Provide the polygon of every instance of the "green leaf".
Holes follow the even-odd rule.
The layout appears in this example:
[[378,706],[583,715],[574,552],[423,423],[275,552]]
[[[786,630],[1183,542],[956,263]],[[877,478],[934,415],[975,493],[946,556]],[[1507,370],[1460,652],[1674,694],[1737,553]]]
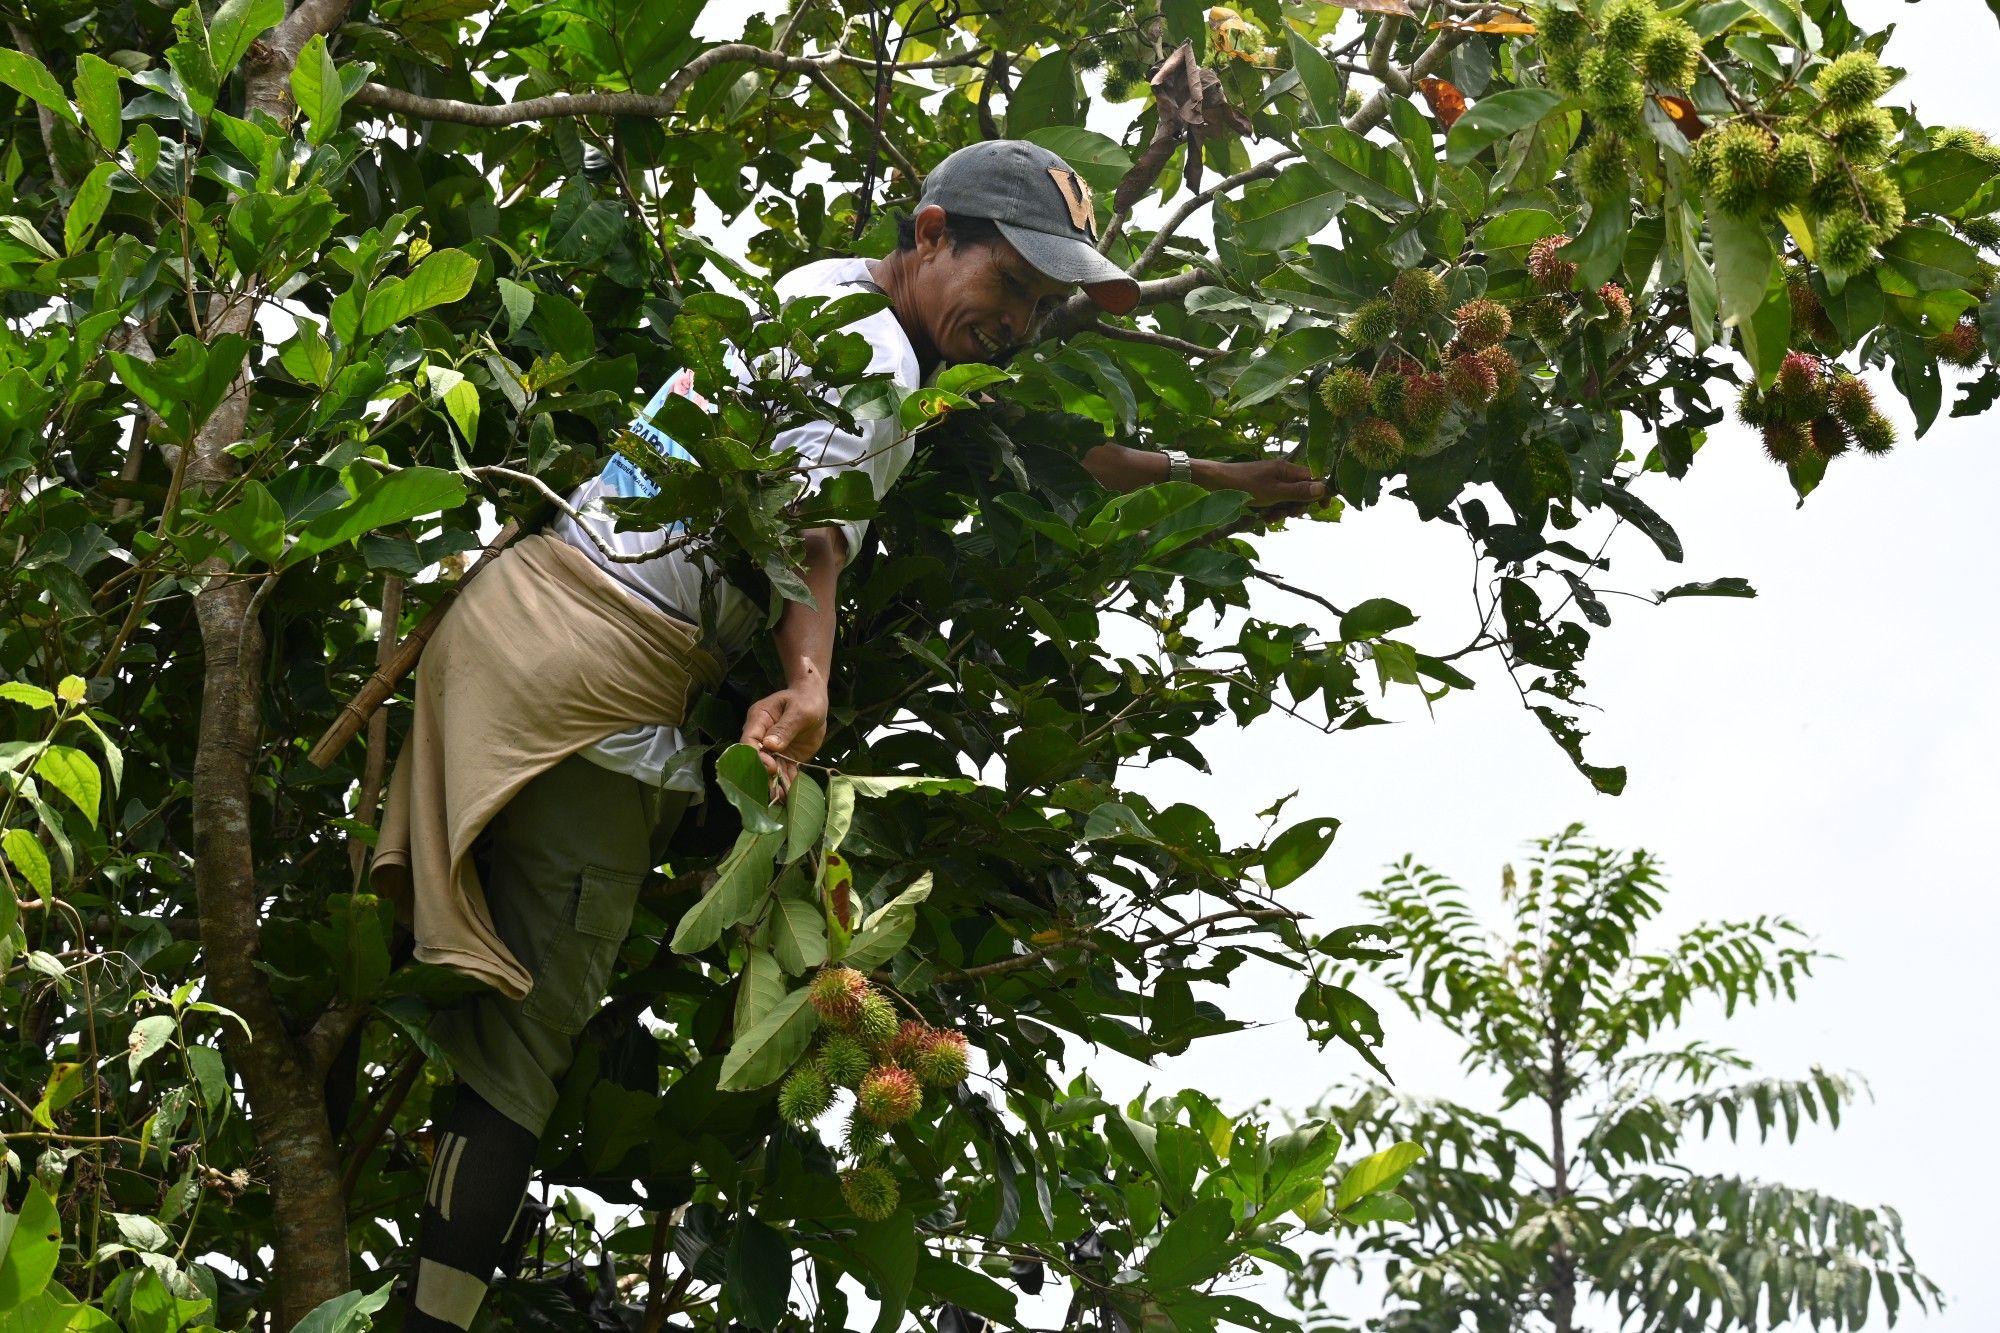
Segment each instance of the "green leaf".
[[1392,212],[1412,212],[1418,205],[1416,185],[1407,165],[1395,152],[1336,124],[1300,131],[1300,136],[1309,160],[1334,186]]
[[1523,208],[1501,213],[1480,229],[1480,248],[1489,254],[1507,254],[1517,265],[1536,241],[1560,233],[1564,228],[1553,214],[1541,209]]
[[30,830],[20,827],[10,827],[0,837],[0,850],[43,899],[50,897],[53,888],[50,862],[39,841]]
[[[1108,197],[1132,167],[1130,155],[1112,139],[1098,132],[1070,125],[1052,125],[1033,130],[1022,137],[1056,154],[1072,167],[1098,195]],[[942,387],[965,391],[940,381]]]
[[772,948],[775,957],[785,972],[797,976],[827,961],[828,949],[825,920],[819,905],[783,895],[778,898],[770,919]]
[[1612,277],[1624,257],[1630,220],[1629,201],[1617,199],[1601,201],[1594,205],[1589,220],[1563,253],[1565,258],[1578,265],[1576,287],[1585,290],[1594,289]]
[[59,84],[40,61],[11,47],[0,47],[0,84],[5,84],[74,125],[78,124],[78,117]]
[[1710,202],[1709,217],[1714,249],[1718,312],[1725,327],[1734,327],[1753,316],[1765,301],[1777,260],[1767,228],[1759,221],[1736,217]]
[[209,35],[212,57],[219,75],[226,77],[258,37],[285,18],[285,0],[222,0],[209,23]]
[[739,981],[733,1019],[734,1031],[745,1032],[751,1030],[762,1017],[783,1000],[787,992],[783,971],[769,948],[751,947]]
[[955,1262],[951,1259],[926,1252],[920,1256],[915,1285],[935,1301],[947,1302],[975,1315],[1009,1324],[1016,1321],[1017,1301],[1015,1294],[972,1266]]
[[1343,1221],[1351,1225],[1361,1225],[1381,1221],[1407,1223],[1415,1221],[1415,1211],[1411,1204],[1400,1195],[1390,1192],[1367,1195],[1340,1213]]
[[1447,161],[1454,166],[1464,166],[1491,144],[1537,123],[1562,103],[1561,96],[1545,88],[1517,88],[1489,95],[1470,107],[1453,125],[1447,137]]
[[1343,98],[1341,79],[1335,67],[1319,49],[1287,24],[1285,30],[1293,67],[1298,73],[1300,87],[1317,123],[1324,125],[1339,122]]
[[316,33],[302,46],[291,73],[290,84],[297,107],[309,120],[308,140],[315,145],[324,144],[338,128],[345,97],[345,91],[335,62],[322,35]]
[[58,698],[52,692],[25,682],[17,681],[0,682],[0,699],[24,704],[35,710],[47,710],[55,707]]
[[1344,1212],[1352,1204],[1360,1199],[1392,1189],[1412,1165],[1425,1156],[1425,1150],[1417,1144],[1405,1142],[1376,1153],[1354,1164],[1341,1179],[1334,1199],[1334,1212]]
[[392,1280],[383,1284],[371,1294],[353,1290],[323,1302],[310,1311],[294,1327],[291,1333],[365,1333],[372,1323],[370,1316],[388,1304],[394,1284]]
[[1902,191],[1909,212],[1952,215],[1978,193],[1992,177],[1992,167],[1965,149],[1943,148],[1910,155],[1888,168],[1888,174]]
[[1920,292],[1962,288],[1972,281],[1979,262],[1978,252],[1966,242],[1945,232],[1924,226],[1910,226],[1890,238],[1881,248],[1883,259],[1911,281]]
[[478,271],[478,260],[459,249],[442,249],[427,255],[405,278],[389,278],[367,293],[362,330],[365,335],[378,333],[421,311],[460,300],[467,294]]
[[286,517],[282,509],[263,484],[254,479],[245,480],[239,501],[220,513],[203,516],[205,522],[229,535],[242,545],[255,560],[274,565],[282,559]]
[[92,134],[106,151],[116,151],[122,139],[122,96],[119,83],[122,73],[119,67],[89,52],[78,55],[73,83],[77,102]]
[[718,868],[717,880],[697,903],[683,915],[669,946],[677,953],[695,953],[710,946],[720,938],[723,931],[752,917],[770,886],[774,854],[782,843],[781,832],[758,833],[746,829]]
[[1390,599],[1377,598],[1364,601],[1341,616],[1340,635],[1345,642],[1356,642],[1376,638],[1393,631],[1416,623],[1417,617],[1405,607]]
[[1039,59],[1022,74],[1009,100],[1006,116],[1006,126],[1009,137],[1024,138],[1037,129],[1059,125],[1073,125],[1078,121],[1075,79],[1068,51],[1058,50]]
[[1684,597],[1718,597],[1753,598],[1757,596],[1755,589],[1744,578],[1732,576],[1711,581],[1681,584],[1671,589],[1654,593],[1656,601],[1663,602],[1670,599]]
[[114,162],[102,162],[93,168],[79,185],[64,219],[64,238],[66,251],[73,255],[80,252],[94,232],[111,197],[110,179],[121,168]]
[[170,1042],[176,1031],[176,1020],[171,1014],[154,1014],[138,1020],[128,1034],[127,1050],[131,1073],[136,1077],[142,1065]]
[[784,826],[771,811],[769,795],[772,779],[757,748],[740,742],[730,745],[717,762],[717,779],[724,795],[741,816],[745,830],[760,834],[779,832]]
[[1774,381],[1790,344],[1791,322],[1791,303],[1787,284],[1782,273],[1774,269],[1765,300],[1749,321],[1737,326],[1738,340],[1746,358],[1756,373],[1760,384],[1769,387]]
[[818,1012],[809,1004],[809,988],[800,987],[773,1006],[748,1033],[739,1034],[724,1057],[717,1086],[722,1091],[749,1091],[768,1086],[784,1075],[808,1047],[819,1022]]
[[906,1208],[881,1222],[865,1223],[856,1228],[853,1245],[861,1261],[857,1266],[874,1279],[874,1292],[881,1306],[872,1333],[895,1333],[902,1325],[923,1246],[913,1219]]
[[1341,822],[1331,817],[1321,817],[1300,822],[1287,829],[1271,842],[1263,857],[1267,884],[1274,891],[1295,881],[1312,869],[1322,858],[1330,846]]
[[294,336],[283,345],[280,352],[281,365],[298,381],[318,387],[326,387],[332,368],[332,352],[319,328],[310,322],[301,321]]
[[413,466],[387,475],[348,502],[309,521],[285,558],[288,566],[385,526],[456,508],[465,501],[465,483],[458,474],[431,467]]
[[788,865],[806,854],[818,840],[825,825],[828,808],[826,795],[814,778],[808,773],[800,772],[794,779],[787,794],[785,824],[787,837],[783,859]]
[[0,1211],[0,1313],[15,1309],[44,1290],[55,1270],[62,1243],[61,1223],[54,1203],[38,1181],[29,1182],[19,1215]]
[[926,871],[911,885],[867,918],[840,960],[848,966],[865,971],[885,965],[904,947],[914,931],[917,905],[927,899],[932,889],[932,875]]
[[480,402],[476,386],[469,379],[461,377],[458,381],[445,389],[441,396],[446,411],[468,448],[476,444],[480,415]]
[[757,1330],[773,1330],[785,1319],[791,1282],[792,1251],[784,1234],[754,1217],[738,1217],[727,1254],[723,1294],[741,1323]]
[[534,310],[536,294],[536,288],[502,277],[497,279],[497,286],[503,307],[508,317],[507,339],[511,340],[528,321]]
[[1281,336],[1240,374],[1231,389],[1237,408],[1247,408],[1274,396],[1292,384],[1306,371],[1339,351],[1343,341],[1338,331],[1329,327],[1315,327],[1296,330]]
[[1235,1256],[1228,1242],[1233,1230],[1235,1206],[1225,1198],[1202,1198],[1174,1219],[1143,1263],[1147,1287],[1161,1294],[1188,1289],[1220,1273]]
[[1268,253],[1282,250],[1318,233],[1332,221],[1344,203],[1345,195],[1312,166],[1298,162],[1287,168],[1273,181],[1252,186],[1230,210],[1236,224],[1235,238],[1240,245],[1251,252]]
[[96,828],[101,800],[101,779],[95,762],[81,751],[67,746],[53,745],[45,749],[35,765],[36,774],[66,797]]
[[1671,525],[1640,498],[1621,485],[1614,484],[1603,487],[1603,501],[1617,514],[1649,537],[1667,560],[1678,564],[1684,557],[1683,545]]

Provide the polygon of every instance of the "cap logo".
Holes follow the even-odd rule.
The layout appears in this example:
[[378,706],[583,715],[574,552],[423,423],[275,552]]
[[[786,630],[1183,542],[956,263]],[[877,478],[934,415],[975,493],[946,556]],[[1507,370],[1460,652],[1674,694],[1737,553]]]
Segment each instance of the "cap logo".
[[1054,180],[1067,205],[1072,224],[1095,238],[1095,218],[1091,192],[1088,186],[1074,171],[1059,167],[1049,167],[1048,172]]

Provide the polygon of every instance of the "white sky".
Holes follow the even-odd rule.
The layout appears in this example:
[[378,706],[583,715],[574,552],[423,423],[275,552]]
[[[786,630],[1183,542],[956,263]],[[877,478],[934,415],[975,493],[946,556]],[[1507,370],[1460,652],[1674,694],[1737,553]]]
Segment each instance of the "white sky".
[[[1473,666],[1480,689],[1443,700],[1434,720],[1391,697],[1398,724],[1327,739],[1279,715],[1200,737],[1214,774],[1156,771],[1133,783],[1157,801],[1188,800],[1213,814],[1227,842],[1255,836],[1255,812],[1296,787],[1289,818],[1334,814],[1344,825],[1327,859],[1283,897],[1330,927],[1362,917],[1357,895],[1407,851],[1494,904],[1501,864],[1521,857],[1525,841],[1581,819],[1604,845],[1644,846],[1665,859],[1672,886],[1663,937],[1702,919],[1788,914],[1838,956],[1790,1007],[1697,1016],[1686,1033],[1734,1044],[1770,1074],[1800,1075],[1813,1063],[1865,1073],[1875,1091],[1834,1133],[1809,1125],[1796,1143],[1703,1151],[1694,1162],[1899,1208],[1917,1259],[1954,1301],[1926,1333],[1982,1333],[2000,1326],[2000,1297],[1988,1280],[2000,1170],[1977,1127],[2000,1092],[1992,1039],[1976,1021],[2000,923],[1986,841],[2000,789],[1991,755],[2000,709],[1984,680],[2000,640],[1989,618],[1996,561],[1987,536],[2000,473],[1990,421],[1942,419],[1925,440],[1905,443],[1889,459],[1843,458],[1801,511],[1781,474],[1733,422],[1717,428],[1688,481],[1649,481],[1644,492],[1682,534],[1688,563],[1669,567],[1638,534],[1620,534],[1609,585],[1641,591],[1738,574],[1760,589],[1758,601],[1688,599],[1657,608],[1615,597],[1588,661],[1592,762],[1627,764],[1631,782],[1622,798],[1597,797],[1521,706],[1494,663]],[[1468,563],[1461,535],[1394,502],[1333,526],[1303,524],[1268,543],[1267,566],[1342,603],[1390,595],[1424,616],[1406,636],[1430,652],[1456,647],[1469,637]],[[1317,1052],[1291,1014],[1295,980],[1246,965],[1227,995],[1227,1011],[1270,1026],[1205,1042],[1149,1071],[1104,1051],[1084,1056],[1112,1096],[1199,1086],[1238,1111],[1260,1098],[1301,1111],[1335,1081],[1368,1072],[1340,1046]],[[2000,29],[1980,0],[1848,0],[1862,26],[1900,25],[1887,57],[1912,71],[1905,89],[1929,122],[2000,126],[1992,80]],[[1404,1091],[1476,1101],[1448,1036],[1384,1006],[1387,1062]],[[734,36],[746,6],[711,5],[703,35]],[[1380,1308],[1372,1283],[1335,1307],[1358,1318]],[[1290,620],[1315,610],[1274,591],[1259,607]],[[1023,1317],[1059,1319],[1061,1308],[1023,1301]]]

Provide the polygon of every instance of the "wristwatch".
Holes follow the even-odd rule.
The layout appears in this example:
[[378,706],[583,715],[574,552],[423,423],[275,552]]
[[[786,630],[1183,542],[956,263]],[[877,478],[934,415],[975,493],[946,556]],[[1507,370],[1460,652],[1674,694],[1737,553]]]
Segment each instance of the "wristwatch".
[[1192,481],[1192,469],[1190,457],[1185,451],[1174,449],[1162,450],[1167,460],[1166,480],[1171,481]]

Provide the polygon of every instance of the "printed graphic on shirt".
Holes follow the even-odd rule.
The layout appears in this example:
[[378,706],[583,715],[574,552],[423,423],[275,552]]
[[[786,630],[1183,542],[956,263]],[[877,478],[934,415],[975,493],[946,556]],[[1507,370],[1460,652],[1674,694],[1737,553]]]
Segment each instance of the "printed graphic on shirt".
[[[713,411],[712,403],[694,389],[694,376],[691,370],[683,369],[660,387],[628,425],[628,429],[664,456],[693,462],[692,455],[675,440],[653,424],[652,419],[670,395],[685,397],[707,410]],[[622,453],[614,453],[599,474],[601,496],[620,498],[653,498],[660,489]]]

